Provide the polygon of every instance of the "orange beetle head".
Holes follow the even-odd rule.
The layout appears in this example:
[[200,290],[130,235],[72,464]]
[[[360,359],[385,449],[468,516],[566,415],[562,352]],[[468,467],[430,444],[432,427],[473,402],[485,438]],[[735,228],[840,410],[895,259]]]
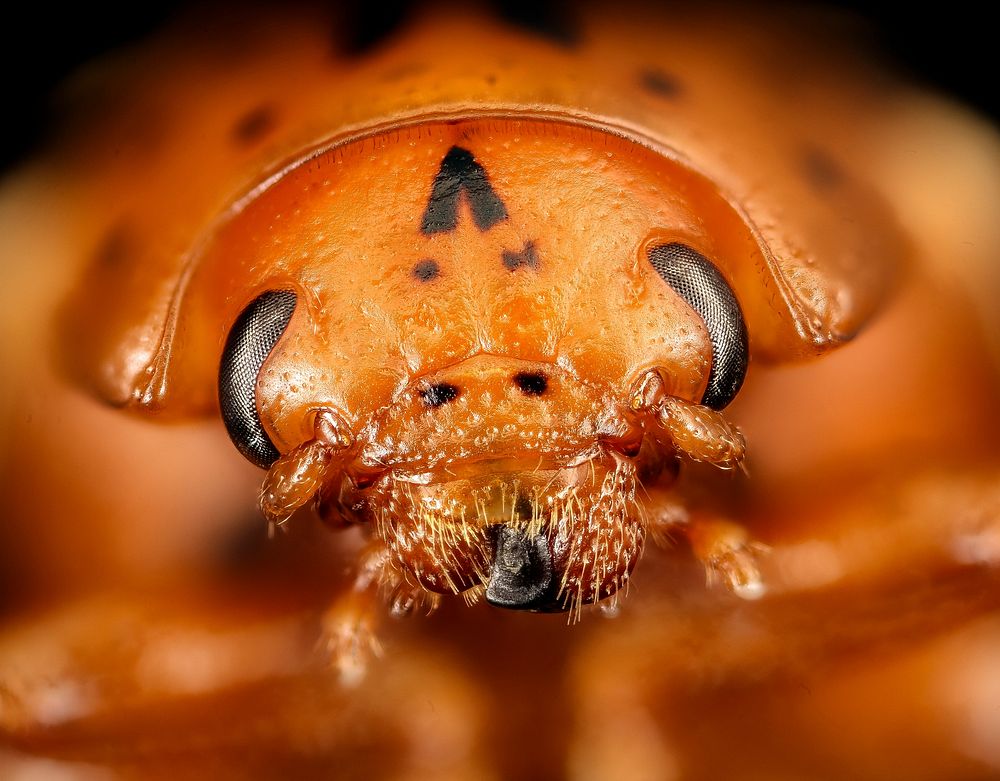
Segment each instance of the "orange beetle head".
[[743,226],[704,182],[681,166],[627,141],[587,128],[537,121],[472,121],[422,125],[340,146],[297,166],[254,197],[215,236],[191,284],[187,313],[218,307],[207,291],[229,289],[230,324],[220,372],[221,408],[234,442],[252,461],[271,468],[263,507],[279,521],[315,494],[328,521],[368,521],[408,580],[436,593],[482,589],[494,604],[539,610],[570,609],[611,595],[624,585],[641,550],[645,527],[637,483],[671,473],[675,444],[636,394],[644,381],[656,377],[660,395],[721,408],[734,396],[746,370],[748,345],[741,312],[723,272],[705,257],[739,257],[755,250]]
[[[623,583],[644,527],[632,484],[648,480],[676,449],[732,464],[724,424],[678,402],[723,406],[738,387],[747,354],[738,328],[720,342],[718,327],[736,305],[719,291],[736,290],[755,359],[782,361],[821,353],[851,339],[881,306],[909,247],[870,177],[881,169],[865,118],[881,116],[886,84],[838,59],[824,72],[813,67],[827,55],[796,38],[786,61],[804,63],[799,77],[762,53],[762,41],[739,16],[713,20],[711,48],[673,17],[581,14],[581,36],[571,52],[450,8],[407,27],[370,57],[331,61],[325,25],[258,26],[252,56],[225,63],[185,51],[179,72],[158,54],[133,74],[132,88],[144,97],[113,112],[84,154],[96,224],[115,222],[67,303],[62,338],[65,362],[79,383],[112,404],[177,416],[222,411],[235,444],[256,463],[270,468],[263,506],[277,520],[318,494],[328,515],[368,520],[393,550],[401,570],[432,588],[427,561],[442,561],[435,582],[451,589],[494,578],[498,559],[535,561],[539,540],[509,531],[546,527],[550,565],[567,581],[579,574],[554,542],[561,534],[583,559],[607,563],[608,579],[582,574],[579,600],[595,598]],[[563,507],[573,496],[592,509],[611,494],[612,507],[589,514]],[[829,97],[788,112],[789,101],[828,90]],[[186,116],[163,133],[159,117]],[[143,142],[121,146],[141,126]]]

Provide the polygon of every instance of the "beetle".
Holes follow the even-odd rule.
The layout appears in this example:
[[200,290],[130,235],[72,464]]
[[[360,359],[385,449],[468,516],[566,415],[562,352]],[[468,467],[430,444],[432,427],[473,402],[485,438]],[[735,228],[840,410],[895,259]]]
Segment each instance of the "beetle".
[[[321,622],[327,650],[342,679],[359,685],[378,644],[379,593],[394,614],[435,609],[446,594],[529,612],[566,612],[572,622],[592,603],[615,611],[648,538],[667,542],[684,535],[709,576],[746,598],[809,590],[812,580],[793,566],[802,537],[832,545],[837,533],[794,523],[760,520],[769,496],[813,491],[831,502],[840,473],[897,459],[918,473],[932,465],[913,451],[986,453],[999,424],[988,402],[997,387],[985,327],[973,323],[956,292],[928,295],[940,233],[888,151],[902,139],[924,151],[932,132],[889,99],[906,89],[820,46],[789,47],[780,58],[765,57],[784,28],[748,31],[737,22],[698,16],[648,25],[613,20],[595,6],[554,31],[494,18],[484,11],[428,10],[358,53],[307,14],[284,17],[280,29],[247,22],[250,50],[188,57],[168,35],[153,44],[94,128],[79,135],[59,172],[68,246],[50,253],[56,282],[12,308],[53,336],[55,369],[28,356],[22,385],[38,391],[10,436],[28,443],[4,482],[21,524],[68,581],[82,549],[91,557],[78,580],[109,563],[107,578],[128,582],[144,565],[176,577],[183,538],[219,524],[220,508],[250,501],[234,448],[264,475],[259,507],[274,528],[305,524],[310,507],[332,527],[363,527],[368,536]],[[968,183],[969,164],[950,173],[958,195],[947,214],[978,246],[954,252],[990,286],[989,253],[998,240],[989,220],[967,208],[993,185]],[[979,150],[996,143],[935,104],[926,114]],[[926,376],[946,355],[961,383],[963,406]],[[980,508],[994,481],[948,493],[955,508]],[[915,341],[929,299],[943,312],[939,339]],[[631,629],[638,650],[665,645],[652,621]],[[898,354],[907,361],[881,386],[872,365]],[[942,174],[925,156],[906,169],[921,184]],[[963,539],[972,533],[956,521],[918,539]],[[883,555],[909,538],[904,524],[872,547]],[[88,525],[57,523],[83,497]],[[98,451],[53,459],[74,440]],[[137,546],[136,526],[155,540]],[[50,398],[66,400],[49,420]],[[851,525],[846,509],[830,525]]]

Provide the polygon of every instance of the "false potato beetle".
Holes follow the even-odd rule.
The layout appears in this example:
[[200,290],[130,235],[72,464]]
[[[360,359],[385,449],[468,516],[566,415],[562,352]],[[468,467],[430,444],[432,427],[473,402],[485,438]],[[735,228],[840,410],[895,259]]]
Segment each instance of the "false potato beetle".
[[[31,583],[36,561],[52,561],[53,579],[170,578],[186,555],[185,541],[248,501],[248,475],[232,447],[264,475],[258,505],[272,531],[309,523],[363,531],[350,577],[338,582],[321,634],[342,681],[363,683],[384,601],[395,615],[436,609],[448,594],[526,612],[565,613],[571,623],[593,604],[614,614],[648,541],[669,544],[684,536],[711,583],[719,582],[749,601],[743,606],[705,610],[772,610],[765,594],[787,596],[905,556],[912,540],[931,540],[955,562],[962,541],[998,521],[982,509],[996,491],[990,454],[999,419],[987,402],[996,391],[996,343],[969,301],[990,299],[953,278],[951,260],[996,289],[988,257],[1000,244],[993,222],[970,206],[997,188],[968,174],[998,148],[994,135],[835,48],[795,42],[775,48],[784,24],[744,26],[732,15],[688,11],[644,25],[594,4],[574,9],[570,25],[529,28],[485,10],[430,6],[359,50],[345,44],[339,27],[332,55],[323,10],[277,14],[272,24],[247,20],[228,48],[177,30],[151,42],[105,107],[49,171],[59,184],[50,197],[65,214],[59,236],[13,231],[5,251],[35,251],[55,283],[44,287],[25,270],[12,272],[25,303],[9,309],[52,337],[46,362],[10,340],[25,372],[10,393],[34,389],[9,435],[26,443],[3,482],[16,518],[5,532],[25,552],[11,582]],[[947,489],[956,510],[937,526],[911,527],[904,511],[888,511],[885,533],[862,552],[815,555],[860,516],[854,509],[799,515],[803,496],[836,508],[841,484],[859,485],[856,506],[870,508],[872,464],[884,465],[881,491],[951,485],[970,472],[967,461],[949,471],[926,454],[961,453],[987,475]],[[931,142],[943,130],[974,151],[935,163]],[[956,227],[975,241],[942,261],[934,243]],[[639,648],[664,642],[652,620],[631,627]],[[947,210],[922,199],[929,180],[954,196]],[[582,720],[579,757],[603,744]],[[709,588],[698,605],[744,605]],[[929,300],[942,326],[921,341]],[[670,586],[650,604],[662,618]],[[94,453],[66,451],[66,442],[88,442]],[[54,521],[76,511],[90,526]],[[950,380],[931,379],[944,359]],[[899,140],[916,150],[904,163]]]

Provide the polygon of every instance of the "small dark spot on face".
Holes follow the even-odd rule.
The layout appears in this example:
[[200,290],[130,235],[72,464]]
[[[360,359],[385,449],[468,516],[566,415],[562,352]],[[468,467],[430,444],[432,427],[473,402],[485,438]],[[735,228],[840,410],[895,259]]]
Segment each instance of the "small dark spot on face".
[[485,77],[486,84],[490,86],[494,86],[497,82],[497,76],[493,74],[490,74]]
[[541,396],[547,389],[547,378],[542,372],[518,372],[513,378],[515,384],[525,395],[534,396]]
[[505,267],[510,271],[514,271],[525,266],[535,269],[539,267],[539,260],[535,243],[534,241],[528,241],[520,252],[505,250],[502,253],[502,261]]
[[460,391],[457,386],[447,383],[440,383],[432,385],[421,391],[421,396],[425,404],[432,408],[436,408],[448,403],[458,397]]
[[232,138],[241,145],[250,145],[257,142],[273,130],[276,124],[276,111],[271,105],[261,105],[249,111],[237,120],[232,129]]
[[643,88],[648,91],[662,97],[674,98],[678,96],[682,90],[679,82],[676,77],[661,70],[653,68],[650,68],[643,71],[640,76],[640,82]]
[[412,275],[421,282],[429,282],[440,276],[440,267],[436,260],[432,259],[424,259],[415,264],[412,270]]
[[819,148],[810,147],[803,152],[802,163],[805,175],[814,188],[820,191],[828,191],[840,185],[844,179],[844,173],[838,164],[825,152]]

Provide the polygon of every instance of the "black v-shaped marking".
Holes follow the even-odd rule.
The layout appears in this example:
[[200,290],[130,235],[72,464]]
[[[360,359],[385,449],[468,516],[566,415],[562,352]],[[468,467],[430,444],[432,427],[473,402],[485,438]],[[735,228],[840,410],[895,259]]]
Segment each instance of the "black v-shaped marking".
[[491,185],[485,170],[475,159],[470,151],[454,145],[445,156],[433,183],[432,190],[422,221],[421,232],[428,235],[454,230],[457,226],[460,197],[463,190],[466,194],[475,224],[479,230],[485,231],[508,217],[506,207]]

